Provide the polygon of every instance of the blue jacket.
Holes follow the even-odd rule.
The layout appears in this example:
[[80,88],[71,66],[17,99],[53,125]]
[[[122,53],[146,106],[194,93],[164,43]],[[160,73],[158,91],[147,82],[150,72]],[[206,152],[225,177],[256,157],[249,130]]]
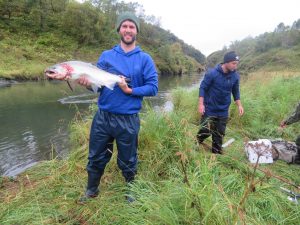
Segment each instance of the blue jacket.
[[130,85],[132,89],[132,95],[125,94],[117,84],[112,91],[105,87],[102,90],[98,100],[98,107],[105,111],[118,114],[134,114],[139,112],[142,106],[142,101],[144,96],[153,96],[157,94],[158,90],[158,75],[152,58],[138,47],[131,51],[126,53],[123,50],[120,45],[116,45],[113,49],[105,51],[101,54],[97,64],[98,67],[104,70],[117,75],[122,75],[131,79]]
[[228,117],[228,113],[229,107],[231,103],[231,92],[235,101],[240,99],[239,84],[239,74],[235,71],[227,73],[224,73],[220,64],[214,68],[208,71],[205,75],[200,85],[199,97],[204,97],[205,112],[205,116]]

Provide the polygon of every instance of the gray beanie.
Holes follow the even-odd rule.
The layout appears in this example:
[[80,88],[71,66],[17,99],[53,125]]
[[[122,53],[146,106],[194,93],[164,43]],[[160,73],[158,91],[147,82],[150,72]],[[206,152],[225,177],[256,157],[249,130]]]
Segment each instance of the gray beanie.
[[138,33],[140,29],[140,25],[139,20],[133,13],[129,12],[124,12],[120,14],[117,19],[116,26],[117,32],[119,32],[121,24],[125,21],[128,20],[134,22],[136,26],[137,30]]
[[234,61],[239,61],[239,57],[238,56],[234,51],[229,51],[231,52],[227,52],[224,56],[223,64],[224,63],[228,63]]

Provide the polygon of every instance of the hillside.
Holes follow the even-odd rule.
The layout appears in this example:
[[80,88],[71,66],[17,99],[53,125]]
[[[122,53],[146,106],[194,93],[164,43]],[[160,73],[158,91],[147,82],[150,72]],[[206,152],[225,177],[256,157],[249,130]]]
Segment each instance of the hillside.
[[240,55],[240,59],[239,71],[242,73],[247,73],[260,70],[263,71],[283,71],[285,70],[296,71],[300,70],[300,18],[290,26],[285,26],[282,22],[275,28],[273,32],[267,32],[256,37],[255,38],[249,37],[243,40],[234,42],[228,47],[213,53],[207,57],[208,62],[208,66],[212,66],[218,63],[222,62],[222,58],[225,52],[231,50],[235,50]]
[[[119,42],[118,34],[115,30],[115,22],[118,12],[123,11],[129,11],[136,12],[143,7],[135,3],[126,3],[113,0],[103,1],[97,0],[80,3],[73,1],[61,0],[63,1],[49,1],[45,0],[35,1],[24,0],[16,1],[0,0],[0,78],[19,79],[40,79],[44,68],[52,64],[59,62],[73,59],[93,62],[97,61],[100,54],[104,49],[109,49]],[[171,33],[163,29],[158,26],[155,18],[140,14],[141,30],[138,36],[138,44],[153,57],[156,63],[159,73],[178,74],[203,70],[203,66],[205,62],[205,57],[201,52],[186,44]]]

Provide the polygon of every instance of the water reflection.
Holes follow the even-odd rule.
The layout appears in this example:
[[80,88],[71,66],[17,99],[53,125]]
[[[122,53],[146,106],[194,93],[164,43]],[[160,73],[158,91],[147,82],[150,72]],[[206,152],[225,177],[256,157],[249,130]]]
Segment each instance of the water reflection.
[[91,93],[84,93],[84,94],[69,96],[62,98],[58,100],[61,104],[86,104],[97,103],[97,96],[95,94]]
[[[0,174],[9,175],[15,175],[34,163],[43,160],[47,160],[56,157],[63,157],[67,155],[69,146],[68,139],[68,124],[74,116],[78,109],[88,108],[85,106],[63,105],[56,101],[70,92],[64,83],[33,82],[29,82],[11,86],[0,90]],[[83,91],[79,89],[78,92]]]

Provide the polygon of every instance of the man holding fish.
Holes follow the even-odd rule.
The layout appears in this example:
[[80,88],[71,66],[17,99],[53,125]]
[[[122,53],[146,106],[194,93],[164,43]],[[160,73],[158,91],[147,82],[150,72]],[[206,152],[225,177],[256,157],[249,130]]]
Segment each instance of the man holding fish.
[[[137,158],[138,136],[140,126],[140,122],[138,113],[142,106],[142,101],[144,96],[153,96],[157,94],[158,90],[158,77],[154,62],[151,57],[140,49],[136,44],[136,37],[140,29],[139,19],[133,14],[129,12],[124,12],[118,16],[116,27],[120,37],[120,44],[102,53],[97,63],[97,67],[111,74],[120,75],[118,79],[117,84],[112,90],[106,86],[102,86],[98,102],[98,110],[93,120],[90,133],[88,163],[87,165],[88,179],[85,195],[81,198],[80,203],[84,203],[87,199],[98,196],[100,180],[106,166],[112,155],[112,142],[116,140],[118,152],[117,161],[118,165],[121,170],[126,182],[129,183],[133,181],[137,172]],[[78,77],[77,82],[82,85],[88,87],[95,84],[88,75]],[[131,196],[127,196],[127,200],[130,202],[134,200]],[[57,74],[51,76],[56,79]],[[130,80],[130,86],[126,81]]]

